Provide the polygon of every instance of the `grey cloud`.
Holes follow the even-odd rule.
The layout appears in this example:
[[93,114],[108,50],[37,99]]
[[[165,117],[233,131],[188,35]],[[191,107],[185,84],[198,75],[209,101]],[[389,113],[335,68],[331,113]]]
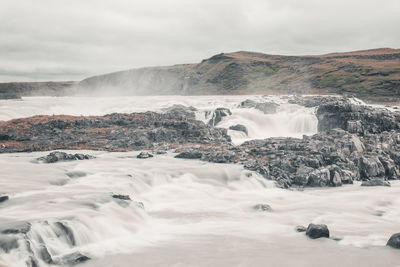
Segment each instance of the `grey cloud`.
[[316,0],[219,0],[188,0],[184,1],[172,0],[149,0],[145,1],[113,0],[90,0],[86,1],[72,0],[25,0],[3,0],[0,12],[0,81],[47,80],[79,80],[91,75],[144,66],[163,65],[198,62],[217,53],[246,50],[275,54],[316,54],[382,47],[399,47],[400,39],[398,32],[400,25],[400,2],[396,0],[379,1],[375,0],[328,0],[324,1]]

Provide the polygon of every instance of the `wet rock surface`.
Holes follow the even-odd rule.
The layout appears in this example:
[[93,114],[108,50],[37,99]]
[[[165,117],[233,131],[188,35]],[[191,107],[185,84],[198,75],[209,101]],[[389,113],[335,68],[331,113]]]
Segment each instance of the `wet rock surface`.
[[390,238],[387,243],[387,246],[389,246],[393,248],[400,249],[400,233],[395,233],[397,234],[393,234]]
[[206,113],[206,117],[210,117],[209,122],[208,120],[208,125],[212,126],[216,126],[218,123],[222,121],[223,117],[226,117],[232,115],[232,112],[227,108],[217,108],[215,111]]
[[37,160],[38,162],[49,163],[53,163],[61,161],[83,160],[88,159],[93,159],[94,157],[90,155],[78,153],[74,154],[69,154],[64,152],[54,151],[56,152],[51,152],[51,153],[43,157],[38,158]]
[[261,111],[265,114],[271,114],[276,113],[279,106],[280,105],[272,102],[257,102],[253,100],[249,99],[246,100],[240,103],[239,107],[242,108],[254,108]]
[[140,152],[140,153],[137,157],[137,158],[142,159],[152,158],[154,156],[148,152],[144,151],[145,152]]
[[307,226],[306,234],[307,236],[313,239],[322,238],[322,237],[329,238],[329,230],[327,226],[323,224],[309,224],[308,228]]
[[31,223],[23,221],[18,221],[14,222],[1,222],[0,225],[0,233],[5,234],[25,234],[29,232],[31,228]]
[[244,134],[248,135],[248,131],[246,127],[245,126],[240,124],[235,124],[237,125],[233,125],[228,128],[231,130],[240,131],[246,133]]
[[3,196],[0,196],[0,203],[4,202],[8,200],[9,200],[9,196],[5,195],[1,195]]

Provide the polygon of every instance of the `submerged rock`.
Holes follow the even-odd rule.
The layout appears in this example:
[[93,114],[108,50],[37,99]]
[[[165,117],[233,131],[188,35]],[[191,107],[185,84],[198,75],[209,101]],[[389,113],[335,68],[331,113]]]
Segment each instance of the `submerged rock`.
[[60,263],[64,265],[74,265],[85,262],[91,259],[87,256],[79,252],[73,252],[75,253],[68,254],[62,257],[60,261],[61,261]]
[[44,244],[41,244],[39,248],[39,256],[45,263],[49,264],[53,264],[54,262],[47,248]]
[[70,171],[72,172],[67,172],[66,175],[70,178],[78,178],[83,177],[87,175],[85,172],[81,171]]
[[299,225],[295,227],[295,231],[298,232],[306,232],[307,228],[303,226]]
[[128,195],[114,194],[113,193],[112,198],[123,200],[131,200],[130,196]]
[[146,151],[142,151],[144,152],[140,152],[140,154],[136,157],[140,159],[145,159],[153,157],[153,155]]
[[76,244],[76,242],[75,237],[71,228],[66,224],[62,222],[57,222],[53,224],[58,228],[59,231],[57,232],[61,235],[65,236],[68,242],[71,246],[75,246]]
[[393,248],[400,249],[400,233],[395,233],[397,234],[393,234],[388,241],[386,245],[391,247]]
[[309,224],[306,231],[306,235],[311,238],[314,239],[320,238],[324,237],[329,238],[329,232],[328,227],[324,224]]
[[11,250],[19,247],[18,240],[16,237],[8,235],[4,235],[0,234],[0,249],[7,253]]
[[0,233],[5,234],[25,234],[29,232],[31,228],[31,223],[24,221],[16,221],[14,222],[0,222]]
[[231,130],[240,131],[245,133],[247,136],[248,134],[247,128],[244,125],[240,124],[236,124],[238,125],[233,125],[228,128]]
[[252,205],[252,209],[256,211],[267,212],[271,212],[272,210],[271,206],[267,204],[257,204],[253,206]]
[[38,158],[37,160],[40,162],[49,163],[54,163],[59,161],[63,161],[82,160],[95,158],[93,156],[85,154],[78,153],[76,154],[69,154],[64,152],[56,151],[54,152],[52,152],[46,156]]

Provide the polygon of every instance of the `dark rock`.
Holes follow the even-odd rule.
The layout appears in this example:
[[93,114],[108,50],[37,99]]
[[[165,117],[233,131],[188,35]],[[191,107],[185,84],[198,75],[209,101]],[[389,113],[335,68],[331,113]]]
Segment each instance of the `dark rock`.
[[279,106],[280,105],[272,102],[263,102],[261,103],[248,99],[240,103],[240,107],[243,108],[253,108],[257,109],[261,111],[265,114],[272,114],[277,112],[277,109]]
[[206,116],[211,116],[210,120],[208,121],[208,125],[212,126],[216,126],[219,122],[221,122],[223,117],[226,117],[232,115],[231,111],[227,108],[217,108],[216,110],[210,113],[206,113]]
[[252,205],[252,209],[256,211],[263,212],[271,212],[272,210],[271,206],[267,204],[257,204],[253,206]]
[[15,222],[0,222],[0,232],[3,234],[25,234],[29,232],[31,227],[31,223],[24,221],[17,221]]
[[395,233],[397,234],[393,234],[388,241],[386,245],[391,247],[393,248],[400,249],[400,233]]
[[303,226],[299,225],[295,227],[295,231],[298,232],[306,232],[307,228]]
[[128,195],[113,194],[112,197],[116,199],[125,200],[131,200],[130,196]]
[[372,178],[374,179],[363,181],[361,184],[361,186],[386,186],[391,187],[390,182],[387,181],[381,178]]
[[19,247],[18,240],[16,237],[8,235],[0,235],[0,249],[7,253],[11,250]]
[[248,134],[247,128],[244,125],[238,124],[236,125],[230,126],[229,129],[232,130],[244,132],[247,136]]
[[197,109],[191,106],[189,107],[183,106],[185,105],[176,104],[164,110],[166,112],[176,117],[177,118],[184,118],[195,119],[195,113],[197,110]]
[[69,154],[64,152],[54,151],[56,152],[52,152],[46,156],[38,158],[37,160],[41,162],[48,163],[54,163],[60,161],[82,160],[86,159],[90,159],[94,158],[93,156],[84,154]]
[[45,263],[49,264],[53,264],[54,262],[52,258],[45,245],[43,244],[41,244],[39,248],[39,256]]
[[191,150],[187,150],[180,152],[177,156],[176,154],[175,158],[194,159],[200,159],[202,157],[202,153],[200,151],[193,149],[189,149]]
[[153,155],[145,151],[141,152],[140,153],[137,157],[137,158],[141,159],[145,159],[153,157]]
[[9,200],[9,196],[5,195],[1,196],[0,197],[0,203],[4,202],[8,200]]
[[359,162],[359,166],[361,178],[366,179],[370,178],[371,177],[380,177],[384,176],[385,172],[385,169],[377,156],[364,156],[360,158]]
[[68,242],[71,246],[75,246],[76,244],[75,237],[72,230],[69,226],[64,223],[60,222],[56,222],[54,223],[60,232],[59,233],[59,234],[65,236],[68,241]]
[[319,187],[323,187],[329,185],[330,181],[330,173],[328,169],[326,168],[322,168],[315,170],[309,174],[308,183],[307,185],[315,187],[315,186]]
[[30,267],[39,267],[39,265],[37,261],[33,256],[29,256],[29,258],[26,262],[27,266]]
[[66,265],[74,265],[85,262],[91,259],[87,256],[79,252],[73,252],[75,253],[68,254],[62,257],[61,260],[61,264]]
[[314,171],[314,169],[310,167],[304,166],[306,165],[302,165],[297,169],[295,178],[294,179],[294,183],[301,186],[304,186],[308,184],[309,177],[310,173]]
[[307,236],[313,239],[315,239],[323,237],[329,238],[329,231],[327,226],[323,224],[309,224],[308,228],[307,226],[306,234]]

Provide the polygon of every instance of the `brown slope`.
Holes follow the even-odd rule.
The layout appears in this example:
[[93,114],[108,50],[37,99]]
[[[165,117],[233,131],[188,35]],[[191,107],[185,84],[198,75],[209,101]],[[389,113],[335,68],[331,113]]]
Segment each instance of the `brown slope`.
[[208,94],[260,94],[275,93],[279,94],[296,93],[312,94],[316,93],[353,94],[362,98],[379,98],[386,99],[400,97],[400,49],[384,48],[343,53],[336,53],[314,56],[294,56],[272,55],[243,51],[216,55],[197,64],[178,65],[167,67],[144,68],[125,71],[93,77],[83,80],[80,84],[80,90],[87,93],[120,89],[125,94],[191,94],[195,95]]

